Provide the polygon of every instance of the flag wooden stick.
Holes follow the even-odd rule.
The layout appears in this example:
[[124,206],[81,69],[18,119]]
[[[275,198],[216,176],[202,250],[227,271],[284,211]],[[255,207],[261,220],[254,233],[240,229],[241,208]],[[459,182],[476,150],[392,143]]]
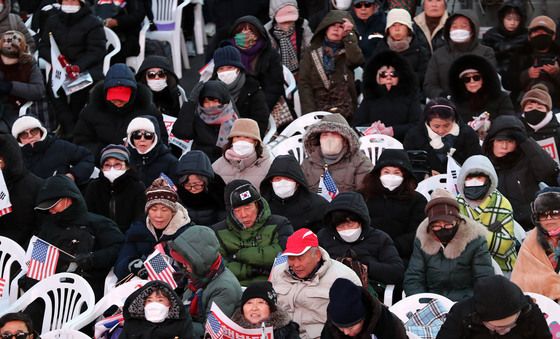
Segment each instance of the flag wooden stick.
[[133,275],[135,274],[131,273],[129,274],[115,284],[115,286],[120,286],[120,285],[129,281],[135,276]]

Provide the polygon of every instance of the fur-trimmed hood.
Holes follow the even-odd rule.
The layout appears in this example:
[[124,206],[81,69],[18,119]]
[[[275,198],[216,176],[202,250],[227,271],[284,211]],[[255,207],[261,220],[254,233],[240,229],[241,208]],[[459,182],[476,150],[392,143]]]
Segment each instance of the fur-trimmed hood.
[[496,69],[484,58],[478,55],[468,54],[458,58],[451,66],[449,72],[449,83],[452,96],[455,102],[464,102],[474,95],[467,91],[464,82],[459,80],[459,75],[464,71],[468,69],[476,69],[482,75],[483,83],[481,88],[478,93],[484,94],[487,98],[491,99],[499,97],[501,90],[500,81]]
[[344,157],[350,157],[359,151],[359,138],[355,131],[350,126],[344,117],[337,113],[328,115],[327,115],[320,121],[309,127],[304,135],[304,146],[307,153],[310,154],[314,153],[320,146],[320,134],[324,132],[335,132],[340,134],[346,141],[348,146],[348,150]]
[[[480,237],[486,237],[488,230],[479,223],[467,217],[462,216],[463,220],[459,222],[459,228],[453,239],[449,242],[447,246],[443,247],[443,255],[448,259],[457,259],[462,253],[470,242]],[[428,227],[429,223],[427,218],[420,223],[416,233],[416,238],[420,241],[422,250],[429,255],[436,255],[442,248],[442,244],[437,239],[432,231]]]
[[486,156],[482,155],[475,155],[470,157],[464,162],[462,167],[459,173],[457,181],[457,188],[462,197],[470,203],[472,201],[464,196],[464,185],[466,177],[471,174],[478,173],[482,173],[489,177],[490,181],[490,186],[486,194],[482,200],[486,199],[489,195],[493,193],[496,189],[498,185],[498,177],[494,167],[491,162]]
[[[376,55],[370,60],[366,66],[364,74],[364,95],[366,99],[370,98],[374,98],[387,95],[392,96],[404,96],[415,95],[418,91],[418,85],[416,77],[408,61],[394,51],[389,50],[380,53]],[[383,66],[392,66],[395,70],[397,72],[399,81],[397,85],[388,92],[383,89],[377,82],[376,78],[378,70]]]
[[[275,330],[286,326],[290,323],[291,319],[288,313],[279,307],[277,307],[275,311],[270,314],[269,319],[265,321],[266,326],[272,326]],[[261,324],[252,324],[246,320],[243,314],[242,307],[238,307],[234,312],[231,318],[237,324],[244,328],[250,329],[261,328]]]
[[125,302],[123,309],[123,314],[125,321],[129,319],[145,319],[144,306],[145,301],[154,290],[163,290],[169,297],[170,304],[169,313],[167,319],[179,320],[186,318],[185,307],[183,306],[181,298],[170,288],[170,286],[160,281],[152,281],[147,283],[128,297]]

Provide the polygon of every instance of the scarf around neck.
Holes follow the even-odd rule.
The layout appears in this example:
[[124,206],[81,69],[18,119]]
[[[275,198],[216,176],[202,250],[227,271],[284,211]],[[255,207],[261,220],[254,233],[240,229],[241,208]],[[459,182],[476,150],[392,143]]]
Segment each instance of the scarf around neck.
[[221,274],[225,269],[225,265],[223,261],[222,257],[219,253],[218,256],[214,262],[211,266],[209,270],[204,276],[199,278],[193,276],[189,276],[189,280],[188,289],[194,293],[191,296],[188,300],[189,307],[189,311],[190,315],[196,318],[202,317],[205,309],[205,305],[202,305],[202,294],[204,289],[213,279]]
[[292,41],[292,37],[295,31],[295,24],[286,31],[283,30],[275,26],[273,29],[273,34],[275,38],[279,40],[279,49],[281,57],[282,63],[285,66],[292,72],[297,71],[299,67],[297,51]]
[[329,74],[333,73],[335,70],[335,57],[338,51],[342,49],[343,45],[344,44],[340,43],[332,42],[325,38],[323,45],[323,67],[326,73]]
[[441,149],[445,146],[450,146],[445,144],[445,138],[449,135],[455,136],[455,137],[459,135],[460,129],[457,123],[455,122],[454,122],[451,130],[446,136],[442,137],[440,136],[431,129],[428,125],[429,124],[425,124],[430,140],[430,145],[433,149],[437,150]]
[[407,37],[402,40],[398,41],[393,40],[389,35],[387,38],[387,44],[391,50],[396,52],[399,53],[404,51],[408,49],[412,40],[412,37],[410,36]]
[[244,87],[246,80],[246,76],[244,72],[240,71],[236,79],[230,84],[226,85],[227,87],[233,102],[237,102],[240,93],[242,88]]
[[241,55],[241,61],[245,68],[251,75],[255,70],[253,66],[254,62],[265,45],[264,40],[260,39],[251,47],[246,49],[242,49],[235,45],[235,42],[232,38],[232,41],[239,51]]
[[238,116],[234,109],[231,100],[229,103],[215,107],[205,108],[199,105],[197,107],[196,111],[199,116],[203,122],[209,125],[220,125],[220,128],[215,146],[222,147],[227,143],[227,138],[232,128],[234,121],[237,120]]

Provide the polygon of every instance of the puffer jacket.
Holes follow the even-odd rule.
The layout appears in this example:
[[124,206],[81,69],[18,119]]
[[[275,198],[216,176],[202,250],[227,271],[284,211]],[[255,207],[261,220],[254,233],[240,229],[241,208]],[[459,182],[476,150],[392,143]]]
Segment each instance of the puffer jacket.
[[[404,265],[390,237],[384,232],[372,227],[367,207],[363,198],[359,193],[353,192],[346,192],[338,194],[335,198],[329,205],[325,213],[324,224],[324,228],[319,231],[318,236],[321,247],[325,249],[332,258],[338,259],[348,257],[354,257],[361,263],[367,266],[369,282],[372,286],[377,282],[385,284],[400,284],[404,276]],[[355,241],[351,243],[347,242],[341,238],[336,229],[336,225],[328,223],[329,215],[337,211],[345,211],[353,213],[359,217],[362,231],[360,237]]]
[[556,185],[556,177],[558,173],[558,166],[548,153],[541,148],[531,137],[527,139],[517,146],[516,150],[509,155],[501,158],[496,158],[493,154],[493,140],[500,131],[516,131],[526,135],[526,131],[521,120],[514,116],[502,116],[493,122],[483,144],[483,152],[491,161],[498,175],[498,189],[511,203],[514,213],[514,219],[527,230],[533,228],[531,217],[530,203],[534,200],[535,194],[539,189],[538,184],[542,181],[552,186]]
[[354,21],[359,46],[363,54],[365,60],[369,60],[375,53],[376,49],[382,42],[382,38],[385,34],[386,20],[386,15],[383,9],[380,6],[377,11],[373,14],[365,21],[357,17],[354,10],[351,10],[350,13]]
[[[192,320],[185,308],[179,296],[171,289],[169,285],[160,281],[152,281],[147,283],[129,296],[124,303],[123,309],[124,327],[118,339],[167,339],[171,338],[180,339],[189,339],[194,338],[192,332]],[[147,299],[155,291],[161,291],[168,297],[170,304],[168,314],[164,321],[160,323],[154,323],[146,320],[144,307]]]
[[327,321],[327,308],[329,301],[329,289],[337,278],[344,278],[350,280],[356,285],[361,286],[360,280],[356,274],[352,269],[338,261],[331,259],[327,251],[318,246],[322,258],[321,265],[313,276],[305,279],[300,279],[289,271],[289,267],[287,262],[278,265],[273,268],[271,274],[270,279],[277,294],[278,300],[278,306],[287,312],[292,320],[300,325],[300,337],[303,339],[319,338],[323,329],[324,325]]
[[[346,118],[350,120],[357,107],[357,95],[354,80],[353,70],[364,63],[364,58],[358,44],[358,40],[355,31],[350,32],[341,42],[341,48],[335,53],[334,58],[335,70],[330,74],[326,73],[322,62],[323,48],[326,31],[330,25],[347,19],[353,21],[349,14],[344,11],[333,10],[329,12],[315,31],[309,49],[305,51],[300,64],[299,82],[298,87],[300,95],[302,113],[317,111],[327,111],[341,114]],[[325,80],[329,83],[327,88],[320,75],[325,73]]]
[[427,218],[418,226],[414,248],[404,280],[404,290],[407,296],[419,293],[435,293],[446,297],[454,301],[459,301],[473,295],[473,286],[477,279],[495,274],[492,265],[485,238],[487,233],[485,227],[469,218],[460,221],[458,230],[454,237],[444,248],[429,228],[429,223]]
[[[357,134],[348,124],[342,115],[338,114],[326,115],[320,122],[311,126],[306,132],[303,137],[305,150],[309,157],[304,159],[302,164],[302,168],[311,192],[317,192],[321,176],[327,167],[339,191],[339,192],[354,191],[359,188],[366,174],[370,172],[373,168],[372,162],[367,157],[364,153],[359,150],[359,140]],[[321,152],[319,139],[322,132],[338,132],[345,140],[345,146],[336,160],[328,165],[326,164]]]
[[262,156],[255,159],[253,158],[248,158],[240,160],[229,160],[224,156],[221,157],[212,164],[212,167],[215,173],[221,176],[226,185],[232,181],[238,179],[244,179],[249,181],[252,185],[258,189],[262,181],[268,172],[274,158],[266,146],[263,146],[263,151]]
[[[521,117],[527,131],[528,136],[532,138],[540,144],[544,149],[548,149],[550,146],[546,147],[554,142],[553,149],[558,150],[560,145],[560,124],[553,111],[548,111],[543,120],[537,125],[532,126],[526,121],[524,112]],[[544,126],[540,126],[544,121],[548,121]],[[550,153],[552,157],[554,154],[554,150]],[[556,153],[556,161],[558,161],[558,156]]]
[[[317,232],[322,226],[323,215],[328,203],[324,198],[309,190],[308,185],[300,165],[296,159],[290,155],[281,155],[275,158],[267,174],[261,184],[261,194],[269,204],[272,213],[286,217],[290,222],[294,229],[307,228]],[[271,181],[276,176],[286,177],[293,180],[298,184],[295,193],[290,197],[283,199],[276,195],[273,189]]]
[[160,68],[164,70],[166,74],[167,87],[158,92],[151,90],[153,98],[153,101],[160,113],[172,116],[177,117],[181,107],[180,102],[182,100],[180,96],[181,95],[178,88],[179,80],[174,72],[169,59],[159,56],[152,55],[145,58],[136,74],[136,79],[138,83],[141,83],[147,86],[146,74],[148,69],[153,68]]
[[[291,320],[287,312],[278,307],[275,311],[271,312],[269,318],[265,322],[266,326],[273,326],[273,334],[275,339],[299,339],[299,325]],[[261,324],[257,325],[251,323],[244,317],[242,308],[238,308],[234,313],[231,319],[240,326],[247,329],[256,328],[256,329],[261,328]]]
[[[354,116],[352,123],[353,126],[370,126],[373,122],[380,121],[387,127],[393,127],[394,137],[401,142],[403,141],[407,131],[417,124],[421,114],[420,106],[419,93],[417,78],[407,61],[397,53],[389,50],[386,50],[375,55],[367,64],[364,74],[364,99]],[[394,68],[398,75],[398,84],[387,91],[386,87],[378,84],[376,78],[378,70],[384,66],[390,66]]]
[[413,30],[416,36],[419,40],[419,43],[425,47],[428,53],[428,57],[431,57],[436,50],[443,46],[445,46],[446,42],[444,35],[444,27],[448,17],[449,16],[447,12],[444,12],[443,16],[441,17],[438,25],[433,32],[430,32],[426,20],[425,12],[421,12],[416,16],[414,18],[413,26]]
[[[461,56],[467,54],[475,54],[480,56],[489,61],[493,66],[497,65],[493,50],[489,47],[481,45],[478,40],[479,24],[477,17],[471,10],[459,10],[449,17],[446,22],[443,32],[447,44],[433,53],[431,59],[429,60],[423,86],[424,94],[429,98],[445,97],[450,94],[450,89],[449,70],[454,61]],[[449,37],[449,33],[452,21],[459,16],[467,18],[471,22],[472,35],[471,42],[466,46],[459,46],[451,41]]]
[[232,210],[227,214],[226,219],[212,226],[220,242],[220,252],[226,261],[226,265],[235,275],[243,286],[247,286],[256,281],[263,281],[267,279],[270,273],[270,269],[277,255],[285,249],[287,239],[294,231],[286,217],[271,214],[268,204],[262,197],[257,202],[259,211],[256,219],[252,227],[245,227],[236,219]]

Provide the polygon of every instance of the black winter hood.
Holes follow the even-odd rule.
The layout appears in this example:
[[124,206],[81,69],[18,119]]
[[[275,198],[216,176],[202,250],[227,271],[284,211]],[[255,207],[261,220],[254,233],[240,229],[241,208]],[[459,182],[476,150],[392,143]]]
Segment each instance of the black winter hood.
[[88,212],[85,201],[79,189],[73,181],[65,175],[57,174],[57,175],[47,178],[44,182],[37,195],[36,205],[49,200],[57,200],[61,198],[72,198],[72,205],[63,211],[50,216],[60,221],[65,222],[77,222],[86,221],[81,219],[86,217]]
[[228,90],[227,86],[221,81],[217,80],[208,80],[203,86],[199,93],[198,98],[198,102],[201,106],[202,102],[202,99],[206,97],[210,97],[214,98],[219,99],[220,103],[225,104],[229,103],[231,101],[231,97]]
[[286,177],[292,179],[298,183],[299,185],[298,189],[302,189],[306,191],[309,191],[307,182],[305,176],[301,167],[298,161],[291,155],[280,155],[274,159],[270,167],[268,172],[265,177],[261,183],[261,192],[271,192],[272,188],[271,179],[276,176],[281,176]]
[[[395,52],[388,50],[380,53],[371,58],[366,66],[364,76],[364,94],[365,98],[374,98],[387,95],[392,96],[404,96],[415,95],[418,91],[418,81],[408,61]],[[399,83],[388,92],[385,89],[385,87],[378,84],[376,79],[378,70],[383,66],[390,66],[394,68],[398,76]]]
[[346,211],[354,213],[361,219],[361,225],[363,229],[371,227],[371,220],[369,215],[369,211],[362,195],[356,192],[344,192],[339,194],[332,200],[327,208],[324,218],[324,222],[325,226],[335,230],[335,225],[330,224],[330,215],[335,211]]
[[135,319],[145,319],[144,305],[146,300],[150,294],[157,290],[161,291],[168,297],[170,304],[169,311],[167,319],[176,320],[186,319],[186,312],[181,299],[173,289],[168,284],[161,281],[150,281],[129,296],[126,300],[123,307],[123,316],[125,321],[132,318]]
[[385,149],[381,154],[379,159],[378,159],[372,172],[376,173],[378,177],[380,172],[383,167],[390,166],[399,167],[407,173],[408,177],[415,178],[414,175],[413,169],[406,151],[398,149]]
[[197,150],[192,150],[181,157],[178,163],[176,173],[177,177],[180,178],[187,175],[194,174],[203,176],[211,180],[215,179],[214,178],[215,174],[212,168],[211,163],[208,157],[204,152]]
[[483,154],[487,155],[492,154],[492,141],[498,133],[511,131],[512,132],[516,131],[521,132],[527,136],[527,133],[522,121],[518,117],[511,115],[507,115],[503,116],[500,116],[493,120],[492,124],[485,139],[483,143]]
[[459,79],[459,75],[465,70],[470,69],[475,69],[482,75],[483,81],[482,87],[477,93],[483,94],[488,98],[497,98],[501,92],[501,86],[496,69],[484,58],[478,55],[468,54],[458,58],[451,66],[449,72],[449,83],[452,96],[456,102],[463,102],[469,99],[473,94],[467,91],[464,83]]
[[124,86],[129,87],[135,89],[137,88],[137,83],[134,74],[131,70],[126,64],[118,63],[110,67],[106,75],[104,82],[104,88],[106,92],[110,88],[118,86]]
[[159,68],[163,69],[166,73],[167,77],[167,82],[168,86],[172,87],[176,87],[178,83],[178,79],[169,61],[169,59],[161,56],[151,55],[146,58],[141,65],[137,72],[136,77],[136,81],[147,85],[146,74],[147,70],[151,68]]
[[21,150],[17,142],[12,135],[0,133],[0,157],[4,159],[5,167],[3,171],[3,174],[7,183],[17,180],[25,175],[28,171],[25,167],[23,161]]
[[469,49],[473,49],[478,43],[479,29],[480,25],[478,19],[476,15],[472,10],[463,9],[456,12],[449,16],[445,23],[443,31],[444,37],[448,44],[452,43],[449,33],[450,31],[451,25],[455,18],[462,16],[466,18],[470,21],[471,30],[472,34],[472,39],[469,45]]
[[[229,36],[231,38],[233,38],[235,34],[234,33],[235,29],[242,23],[248,23],[255,27],[259,34],[261,39],[265,44],[264,49],[271,46],[270,40],[268,38],[267,32],[263,25],[258,18],[253,16],[249,15],[248,16],[244,16],[236,20],[232,26]],[[223,46],[224,44],[220,45]],[[229,43],[224,43],[227,44]]]
[[[527,14],[525,9],[525,5],[524,1],[518,0],[509,0],[504,2],[498,11],[498,19],[499,21],[497,26],[499,30],[502,34],[506,33],[516,35],[527,31],[526,23],[527,19]],[[520,15],[520,22],[518,27],[516,31],[510,33],[506,31],[503,25],[503,20],[507,12],[511,10],[515,10],[516,13]]]

